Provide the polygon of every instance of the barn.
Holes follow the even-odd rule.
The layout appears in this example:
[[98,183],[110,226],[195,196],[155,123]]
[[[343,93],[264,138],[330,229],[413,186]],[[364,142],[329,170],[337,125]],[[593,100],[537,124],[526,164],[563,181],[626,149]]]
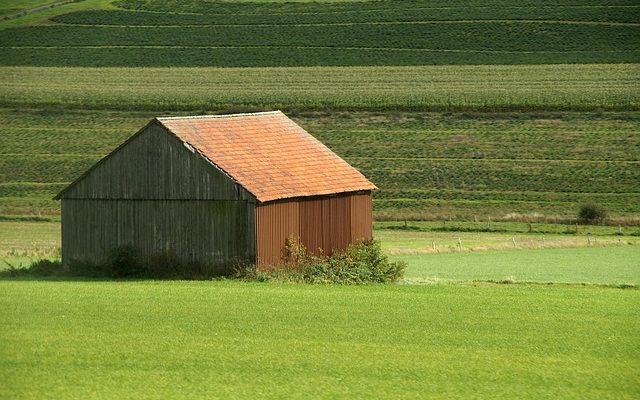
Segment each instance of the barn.
[[360,173],[281,112],[269,112],[206,116],[155,118],[124,143],[93,166],[56,196],[61,201],[62,219],[62,258],[65,263],[72,260],[102,262],[113,249],[122,246],[132,246],[144,255],[169,252],[186,262],[196,262],[223,268],[242,263],[256,263],[262,270],[281,263],[287,238],[295,238],[311,252],[328,254],[349,244],[372,238],[372,191],[377,188]]

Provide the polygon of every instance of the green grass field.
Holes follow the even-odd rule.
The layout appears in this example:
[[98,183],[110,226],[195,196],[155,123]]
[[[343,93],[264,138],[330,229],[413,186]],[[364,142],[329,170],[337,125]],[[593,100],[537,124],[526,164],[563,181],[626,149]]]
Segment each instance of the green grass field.
[[[74,66],[218,66],[222,67],[400,65],[608,63],[631,63],[640,61],[640,7],[632,1],[597,2],[586,0],[564,4],[536,1],[515,5],[505,1],[482,2],[464,1],[452,8],[447,2],[415,1],[250,3],[193,1],[177,2],[128,0],[113,3],[93,2],[91,6],[98,9],[67,13],[75,8],[62,9],[48,20],[32,21],[0,29],[0,65]],[[115,6],[121,10],[102,9]]]
[[622,245],[618,247],[598,247],[573,249],[546,249],[480,252],[473,252],[421,255],[405,255],[391,256],[393,261],[403,260],[409,265],[404,278],[410,283],[423,282],[478,281],[532,282],[601,284],[608,285],[640,285],[640,247],[634,246]]
[[0,365],[1,376],[0,397],[73,399],[99,396],[103,398],[397,398],[401,397],[523,399],[556,398],[602,399],[635,398],[640,392],[640,353],[638,346],[640,292],[636,290],[515,287],[416,286],[383,286],[349,287],[261,284],[226,282],[4,282],[0,282]]

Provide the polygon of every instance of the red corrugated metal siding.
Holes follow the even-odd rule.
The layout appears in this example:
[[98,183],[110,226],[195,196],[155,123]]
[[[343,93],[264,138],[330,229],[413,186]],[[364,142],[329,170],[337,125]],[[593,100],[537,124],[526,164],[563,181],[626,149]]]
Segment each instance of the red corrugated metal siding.
[[299,238],[301,244],[305,246],[310,253],[330,255],[333,250],[338,250],[358,241],[372,239],[372,223],[371,192],[353,193],[319,197],[292,199],[284,201],[263,203],[258,206],[256,211],[257,235],[257,263],[260,268],[281,264],[285,242],[288,237]]
[[281,262],[286,241],[288,237],[292,237],[296,238],[300,236],[299,227],[299,203],[295,200],[274,202],[258,205],[256,209],[256,240],[257,262],[259,266],[279,265]]
[[365,193],[359,193],[355,194],[350,197],[351,203],[351,242],[355,242],[363,240],[371,240],[373,236],[372,228],[373,224],[372,213],[372,195],[370,191]]

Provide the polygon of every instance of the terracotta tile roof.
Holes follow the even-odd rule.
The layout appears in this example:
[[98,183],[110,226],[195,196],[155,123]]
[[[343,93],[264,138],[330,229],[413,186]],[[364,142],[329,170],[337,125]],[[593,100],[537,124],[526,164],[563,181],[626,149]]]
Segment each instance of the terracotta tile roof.
[[261,202],[293,197],[299,197],[377,189],[360,172],[351,166],[281,112],[271,112],[217,116],[180,117],[176,118],[158,118],[157,120],[181,140],[189,144],[214,164],[249,191]]

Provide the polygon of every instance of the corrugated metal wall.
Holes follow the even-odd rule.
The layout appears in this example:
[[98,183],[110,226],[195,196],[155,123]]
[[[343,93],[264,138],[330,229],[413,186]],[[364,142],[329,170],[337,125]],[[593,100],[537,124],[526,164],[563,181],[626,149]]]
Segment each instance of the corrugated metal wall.
[[[372,196],[371,192],[366,193],[356,193],[351,196],[351,219],[352,223],[351,228],[351,238],[352,242],[363,240],[370,240],[373,236],[373,231]],[[356,224],[352,222],[356,220]]]
[[212,264],[231,265],[239,261],[255,262],[255,200],[252,195],[197,153],[193,152],[161,126],[152,124],[115,153],[103,161],[62,195],[62,257],[65,262],[73,259],[99,261],[113,248],[122,245],[132,245],[145,253],[172,251],[178,256],[188,261],[200,261]]
[[367,240],[372,238],[372,221],[371,192],[342,194],[333,196],[314,197],[306,199],[302,198],[271,202],[258,205],[256,211],[257,260],[260,267],[266,267],[280,264],[284,253],[285,242],[288,237],[298,238],[303,245],[311,252],[317,255],[322,252],[328,255],[334,250],[341,249],[359,240]]

